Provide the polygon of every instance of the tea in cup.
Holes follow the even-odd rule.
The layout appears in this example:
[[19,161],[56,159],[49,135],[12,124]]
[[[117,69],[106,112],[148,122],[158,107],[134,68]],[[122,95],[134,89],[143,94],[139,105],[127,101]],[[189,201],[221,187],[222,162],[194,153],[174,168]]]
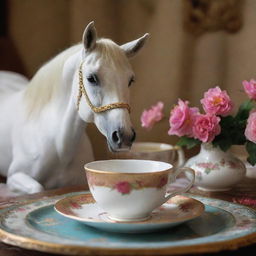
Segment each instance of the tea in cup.
[[[142,221],[148,219],[152,211],[163,204],[175,195],[188,191],[194,183],[195,175],[193,170],[187,167],[179,168],[175,170],[171,164],[165,162],[146,160],[122,159],[115,160],[107,160],[90,162],[85,165],[87,179],[91,193],[98,205],[107,212],[110,219],[117,221]],[[192,178],[189,183],[185,188],[176,188],[170,192],[167,191],[167,187],[172,186],[169,184],[173,183],[178,175],[184,172],[189,173]]]

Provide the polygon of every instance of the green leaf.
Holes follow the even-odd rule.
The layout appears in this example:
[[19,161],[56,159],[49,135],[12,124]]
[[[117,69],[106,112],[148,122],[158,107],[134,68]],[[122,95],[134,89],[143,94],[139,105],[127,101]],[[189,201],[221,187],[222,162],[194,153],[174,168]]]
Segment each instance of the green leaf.
[[250,111],[251,111],[254,106],[254,104],[252,100],[248,100],[246,101],[240,105],[238,112],[235,118],[235,119],[240,120],[244,120],[248,119]]
[[201,141],[193,138],[190,138],[186,136],[182,136],[177,143],[177,145],[182,146],[180,147],[186,146],[188,150],[189,149],[190,149],[197,145],[201,144]]
[[220,124],[221,128],[221,133],[217,136],[215,138],[213,142],[212,142],[214,146],[219,146],[221,150],[226,151],[231,147],[233,143],[233,139],[237,137],[234,133],[237,130],[235,129],[236,123],[234,117],[230,116],[225,116],[227,117],[222,117]]
[[246,149],[249,155],[249,158],[248,156],[247,160],[250,164],[254,166],[256,163],[256,144],[250,141],[249,140],[246,144]]
[[221,150],[225,152],[226,151],[232,146],[232,138],[230,136],[226,136],[226,135],[221,134],[217,136],[212,143],[215,147],[218,146],[219,146]]
[[229,115],[229,116],[222,117],[220,123],[221,127],[224,128],[228,128],[232,126],[234,124],[235,120],[233,116]]
[[231,116],[225,116],[227,117],[222,117],[220,124],[221,128],[221,133],[214,139],[213,144],[215,146],[219,146],[223,151],[227,151],[232,145],[243,145],[246,143],[246,139],[244,133],[244,132],[246,125],[247,120],[240,120]]
[[234,145],[244,145],[246,142],[246,138],[244,134],[247,122],[247,120],[244,120],[240,121],[236,121],[233,131],[231,132],[232,140]]

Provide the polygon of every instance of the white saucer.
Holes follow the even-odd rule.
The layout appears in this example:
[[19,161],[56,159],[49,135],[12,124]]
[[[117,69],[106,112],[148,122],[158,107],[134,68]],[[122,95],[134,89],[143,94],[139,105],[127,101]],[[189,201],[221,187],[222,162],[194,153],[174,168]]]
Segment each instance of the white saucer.
[[55,205],[55,210],[62,215],[68,218],[73,219],[92,227],[112,232],[131,233],[144,232],[157,231],[155,230],[170,228],[199,216],[204,212],[204,207],[203,203],[191,198],[183,196],[176,196],[172,198],[166,203],[152,212],[150,219],[144,221],[132,222],[120,222],[112,220],[108,217],[107,213],[100,208],[95,201],[90,193],[86,194],[83,194],[72,196],[59,200]]

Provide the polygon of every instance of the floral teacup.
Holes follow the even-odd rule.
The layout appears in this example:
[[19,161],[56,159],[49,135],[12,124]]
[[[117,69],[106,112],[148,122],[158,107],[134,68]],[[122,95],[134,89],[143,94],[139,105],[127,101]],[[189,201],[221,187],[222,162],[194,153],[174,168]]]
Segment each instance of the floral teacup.
[[[167,201],[172,197],[178,194],[188,191],[194,183],[194,171],[187,167],[174,170],[172,165],[164,162],[145,160],[121,159],[117,160],[107,160],[91,162],[85,165],[86,174],[90,190],[95,200],[101,208],[107,212],[109,217],[110,218],[117,221],[140,221],[148,219],[152,211]],[[188,172],[192,178],[186,188],[173,189],[172,192],[168,192],[167,188],[176,178],[181,172]]]

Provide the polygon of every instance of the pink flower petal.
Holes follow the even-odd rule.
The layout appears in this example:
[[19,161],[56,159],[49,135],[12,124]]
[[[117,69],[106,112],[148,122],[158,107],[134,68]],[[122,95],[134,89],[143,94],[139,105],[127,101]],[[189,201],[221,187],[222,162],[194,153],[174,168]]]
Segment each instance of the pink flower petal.
[[198,108],[192,108],[188,107],[189,102],[185,100],[185,102],[180,99],[179,98],[178,104],[171,111],[169,120],[170,128],[168,132],[169,135],[173,135],[182,136],[186,135],[187,136],[192,137],[193,134],[192,129],[195,118],[198,114],[199,112]]
[[152,106],[151,107],[150,109],[146,110],[144,110],[141,116],[141,123],[142,127],[149,129],[152,129],[155,124],[156,123],[160,121],[164,117],[163,110],[164,106],[163,102],[158,102],[158,103]]
[[250,99],[254,99],[255,101],[256,97],[256,81],[253,79],[252,79],[249,81],[244,80],[242,83],[244,88],[244,90]]
[[256,143],[256,112],[255,110],[251,112],[247,121],[247,125],[245,131],[245,135],[248,140],[254,143]]
[[198,115],[195,121],[193,128],[193,132],[194,138],[201,140],[203,142],[212,142],[217,135],[220,134],[221,130],[221,128],[219,124],[221,118],[214,115],[209,114],[201,115],[203,114],[199,115]]
[[233,108],[233,103],[225,90],[222,91],[218,86],[214,88],[210,88],[207,92],[204,93],[204,98],[200,100],[206,113],[224,116],[229,115]]

